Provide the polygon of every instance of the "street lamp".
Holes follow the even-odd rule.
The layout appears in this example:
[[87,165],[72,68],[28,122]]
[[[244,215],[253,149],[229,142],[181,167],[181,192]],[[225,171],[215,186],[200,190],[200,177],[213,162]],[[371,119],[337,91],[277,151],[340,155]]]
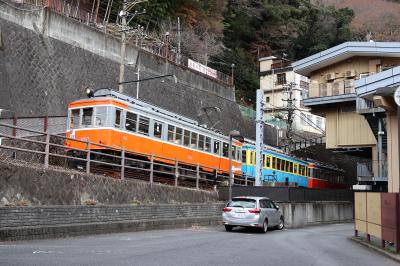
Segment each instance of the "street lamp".
[[228,151],[229,155],[229,200],[231,200],[232,196],[232,182],[233,178],[232,163],[232,140],[235,139],[241,142],[244,142],[244,138],[240,133],[240,132],[236,130],[232,130],[229,134],[229,147]]

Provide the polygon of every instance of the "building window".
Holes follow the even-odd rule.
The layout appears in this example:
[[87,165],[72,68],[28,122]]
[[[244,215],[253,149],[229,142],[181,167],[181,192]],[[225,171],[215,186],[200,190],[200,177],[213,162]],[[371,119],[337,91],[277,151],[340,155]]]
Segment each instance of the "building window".
[[270,101],[270,97],[266,97],[266,103],[269,103]]
[[286,73],[279,73],[281,74],[277,74],[277,85],[281,85],[286,84]]
[[309,83],[305,81],[301,80],[300,83],[300,88],[304,89],[308,89],[309,87]]

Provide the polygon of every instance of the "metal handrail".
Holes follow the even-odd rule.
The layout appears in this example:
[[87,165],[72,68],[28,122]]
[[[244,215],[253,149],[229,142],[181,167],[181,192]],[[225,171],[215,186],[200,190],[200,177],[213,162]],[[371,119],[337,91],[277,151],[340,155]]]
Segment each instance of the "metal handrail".
[[[43,145],[45,151],[10,146],[3,143],[0,147],[5,149],[36,154],[44,156],[44,168],[48,168],[50,157],[62,158],[86,162],[86,172],[91,174],[91,169],[95,165],[104,165],[119,168],[120,174],[120,178],[124,180],[125,170],[128,169],[141,170],[149,173],[149,182],[154,183],[154,173],[174,176],[175,182],[172,178],[170,182],[174,182],[176,187],[184,181],[179,182],[179,178],[191,179],[196,181],[196,189],[200,189],[200,182],[208,182],[214,184],[220,184],[224,181],[229,179],[229,171],[219,169],[198,164],[184,164],[175,158],[169,158],[161,156],[154,156],[153,154],[141,153],[113,146],[110,146],[85,140],[74,139],[66,136],[62,136],[9,124],[0,123],[0,127],[6,127],[39,134],[37,137],[45,137],[46,141],[37,140],[24,137],[18,137],[0,133],[0,137],[6,139]],[[81,149],[55,143],[50,140],[54,137],[86,144],[87,149]],[[254,184],[249,178],[250,177],[242,174],[240,177],[234,175],[233,182],[236,185],[243,185]],[[61,148],[65,150],[77,151],[87,155],[84,158],[72,155],[56,153],[49,148]],[[104,153],[89,149],[92,145],[97,147],[101,147],[119,152],[122,154],[118,155]],[[101,161],[91,158],[91,154],[109,157],[115,159],[117,163]],[[138,155],[145,158],[150,158],[150,160],[133,158],[126,157],[126,153],[134,155]],[[139,162],[145,164],[141,167],[126,165],[127,162]],[[154,169],[154,166],[162,166],[171,169],[170,172]],[[194,175],[182,174],[182,171],[191,173]],[[166,161],[172,163],[161,163],[158,161]],[[39,150],[43,147],[37,147]]]

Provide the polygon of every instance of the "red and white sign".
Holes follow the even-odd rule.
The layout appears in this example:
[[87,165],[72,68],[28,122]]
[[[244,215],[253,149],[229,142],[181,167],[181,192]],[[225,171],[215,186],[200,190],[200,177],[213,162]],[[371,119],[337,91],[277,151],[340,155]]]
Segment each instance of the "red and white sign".
[[200,63],[194,61],[190,59],[188,59],[188,67],[202,73],[212,77],[215,78],[217,78],[217,71],[211,68]]

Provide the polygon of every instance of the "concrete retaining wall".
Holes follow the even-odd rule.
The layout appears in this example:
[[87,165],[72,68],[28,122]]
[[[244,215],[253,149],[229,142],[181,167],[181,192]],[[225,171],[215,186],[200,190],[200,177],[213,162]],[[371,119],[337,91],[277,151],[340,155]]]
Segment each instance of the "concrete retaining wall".
[[124,205],[114,206],[68,206],[34,207],[4,207],[0,208],[0,240],[13,240],[47,238],[74,236],[92,234],[157,229],[176,228],[187,227],[193,225],[214,225],[218,223],[223,205],[222,203],[211,203],[209,204],[185,204],[177,205],[173,204],[169,205],[165,204],[159,205],[135,206]]
[[188,203],[211,202],[217,201],[218,197],[217,193],[212,191],[204,191],[188,188],[176,187],[154,183],[152,186],[150,183],[128,179],[122,180],[96,175],[87,175],[83,173],[59,168],[43,169],[43,165],[36,165],[12,161],[8,162],[0,161],[0,205],[11,203],[17,204],[22,201],[28,202],[33,205],[81,205],[87,200],[94,200],[101,204],[127,204],[133,201],[143,203]]
[[[194,225],[214,225],[221,224],[221,213],[224,203],[191,204],[167,204],[136,206],[125,205],[99,206],[63,206],[29,207],[0,207],[0,240],[15,240],[74,236],[90,234],[145,230],[188,227]],[[345,202],[318,202],[316,203],[281,203],[280,206],[284,214],[286,227],[291,228],[328,223],[339,223],[353,221],[353,207],[351,203]]]
[[308,202],[304,203],[280,203],[279,205],[285,218],[285,227],[302,227],[312,225],[322,224],[327,223],[337,223],[348,222],[353,221],[354,217],[354,204],[351,202]]

